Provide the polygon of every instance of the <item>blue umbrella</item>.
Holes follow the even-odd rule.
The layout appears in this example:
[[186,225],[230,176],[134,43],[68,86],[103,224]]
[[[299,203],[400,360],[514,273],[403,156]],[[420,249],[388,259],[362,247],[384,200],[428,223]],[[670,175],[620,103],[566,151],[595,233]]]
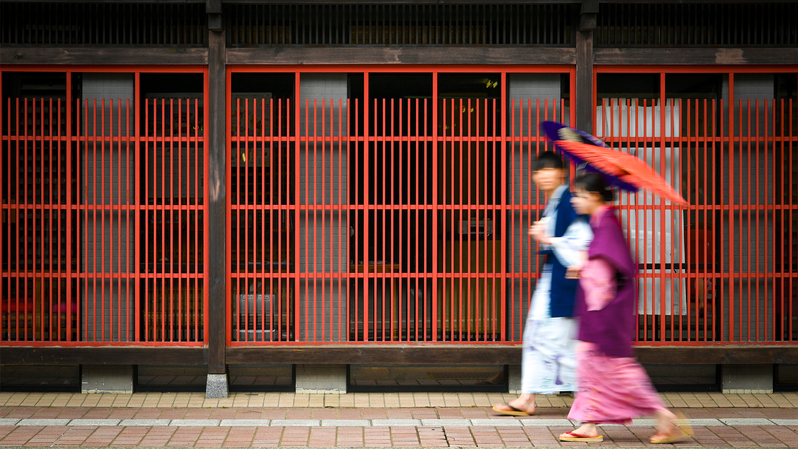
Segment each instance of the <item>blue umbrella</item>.
[[639,190],[637,186],[626,182],[610,174],[604,172],[590,165],[590,163],[561,146],[556,144],[557,141],[568,141],[593,145],[604,148],[610,148],[600,139],[582,131],[554,121],[545,121],[540,123],[540,127],[547,139],[555,143],[555,147],[561,151],[574,161],[577,166],[584,167],[585,171],[601,173],[604,177],[607,184],[626,191],[635,192]]

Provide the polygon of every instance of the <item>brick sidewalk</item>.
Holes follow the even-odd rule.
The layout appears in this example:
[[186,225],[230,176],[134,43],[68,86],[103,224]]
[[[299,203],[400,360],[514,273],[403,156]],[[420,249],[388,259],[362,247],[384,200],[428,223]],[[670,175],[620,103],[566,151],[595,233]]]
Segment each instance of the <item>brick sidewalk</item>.
[[[306,395],[291,393],[236,393],[225,399],[208,400],[200,393],[139,393],[131,395],[90,395],[59,393],[0,393],[0,446],[29,446],[258,447],[483,447],[586,446],[582,443],[560,443],[555,436],[575,427],[566,417],[572,400],[567,397],[539,396],[536,416],[517,418],[498,415],[489,408],[492,403],[512,399],[513,395],[476,393],[359,393],[343,395]],[[798,394],[736,395],[689,393],[664,393],[663,397],[671,408],[682,412],[690,419],[695,431],[694,438],[677,445],[684,447],[798,447]],[[605,442],[594,445],[611,447],[649,446],[648,438],[653,431],[653,419],[639,419],[629,426],[602,426]]]

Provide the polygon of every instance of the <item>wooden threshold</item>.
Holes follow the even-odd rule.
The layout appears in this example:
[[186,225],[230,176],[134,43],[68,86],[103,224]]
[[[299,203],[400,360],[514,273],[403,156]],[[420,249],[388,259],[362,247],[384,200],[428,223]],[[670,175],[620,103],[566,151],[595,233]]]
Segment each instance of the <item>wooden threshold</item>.
[[[227,347],[225,353],[225,364],[303,364],[420,365],[517,365],[521,363],[521,345],[465,345],[443,344],[393,345],[374,345],[265,346],[257,347]],[[46,364],[134,364],[157,365],[207,365],[207,348],[145,347],[100,347],[60,348],[1,347],[2,364],[21,364],[25,365]],[[739,345],[708,347],[636,346],[637,359],[644,364],[798,364],[798,346]]]
[[97,364],[102,365],[207,365],[207,349],[202,347],[78,347],[65,348],[19,347],[0,347],[2,364],[35,365]]

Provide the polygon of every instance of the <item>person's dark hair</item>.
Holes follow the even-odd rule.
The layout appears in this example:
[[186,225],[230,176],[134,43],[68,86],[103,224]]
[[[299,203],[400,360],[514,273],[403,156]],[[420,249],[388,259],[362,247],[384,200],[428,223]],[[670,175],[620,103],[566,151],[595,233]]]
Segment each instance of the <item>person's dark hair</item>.
[[614,199],[614,193],[612,188],[607,186],[603,176],[601,174],[593,172],[581,174],[575,181],[573,185],[575,190],[583,190],[587,192],[598,192],[605,202],[612,202]]
[[563,169],[564,166],[563,159],[552,151],[545,151],[538,157],[535,165],[534,170],[535,171],[554,168],[555,169]]

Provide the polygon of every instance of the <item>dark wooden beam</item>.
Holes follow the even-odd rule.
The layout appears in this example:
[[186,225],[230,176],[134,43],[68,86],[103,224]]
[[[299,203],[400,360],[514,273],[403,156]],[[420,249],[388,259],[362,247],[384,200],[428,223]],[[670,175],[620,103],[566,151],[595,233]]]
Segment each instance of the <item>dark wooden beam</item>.
[[[521,364],[521,345],[461,345],[449,344],[427,345],[414,345],[390,346],[379,345],[289,346],[234,348],[226,348],[226,362],[232,364],[253,364],[268,363],[291,364],[352,364],[391,365],[414,364],[456,365],[467,364]],[[38,364],[110,364],[177,365],[204,365],[208,363],[208,348],[144,347],[104,347],[54,348],[4,347],[0,349],[3,364],[33,365]],[[642,363],[651,365],[662,364],[798,364],[798,346],[771,346],[742,345],[712,347],[636,346],[637,359]]]
[[206,0],[206,14],[222,14],[222,0]]
[[[483,4],[490,3],[483,0],[221,0],[225,3],[264,4],[358,4],[417,4],[421,5],[430,4]],[[707,3],[711,4],[744,3],[760,4],[773,3],[790,3],[796,0],[600,0],[595,3],[625,3],[648,4],[670,4],[677,3],[688,4]],[[501,4],[575,4],[582,3],[582,0],[501,0]],[[97,1],[112,1],[110,0],[93,0]]]
[[230,364],[282,363],[287,364],[355,364],[378,365],[428,364],[441,365],[482,364],[492,365],[519,364],[521,359],[521,345],[467,345],[447,344],[425,345],[414,345],[391,346],[379,345],[353,345],[304,347],[290,346],[282,346],[263,348],[228,347],[226,360]]
[[572,100],[574,103],[576,119],[576,127],[587,133],[592,134],[593,116],[593,37],[594,32],[591,30],[585,32],[579,31],[576,32],[576,66],[575,70],[576,82],[576,91]]
[[676,3],[681,4],[741,4],[759,4],[782,3],[792,3],[796,0],[600,0],[600,3],[613,4],[672,4]]
[[[395,5],[408,4],[413,5],[444,4],[482,4],[491,3],[484,0],[221,0],[227,4],[232,4],[236,3],[243,4],[278,4],[297,5],[320,4],[334,4]],[[582,0],[502,0],[500,4],[580,4]]]
[[582,15],[589,14],[595,14],[599,13],[599,0],[582,0],[582,3],[580,12]]
[[26,46],[22,47],[0,47],[0,64],[7,65],[19,64],[30,65],[206,65],[208,61],[208,48],[162,48],[142,47],[138,48],[128,47],[76,47],[72,48],[54,47]]
[[[486,0],[220,0],[226,4],[282,4],[295,5],[318,4],[386,4],[390,5],[403,4],[417,5],[436,4],[486,4]],[[613,4],[671,4],[675,3],[686,4],[732,4],[736,3],[757,4],[782,3],[791,3],[796,0],[600,0],[600,3]],[[9,3],[110,3],[118,4],[123,3],[140,4],[155,3],[172,3],[176,4],[195,3],[206,3],[207,0],[0,0],[0,2]],[[502,0],[501,4],[579,4],[583,0]]]
[[364,47],[262,47],[260,48],[227,48],[227,64],[233,65],[246,64],[287,65],[302,64],[306,65],[319,64],[349,64],[353,65],[376,64],[436,64],[440,65],[499,64],[570,65],[575,63],[575,48],[547,47],[512,47],[506,48],[488,47]]
[[209,290],[208,303],[208,320],[209,324],[208,341],[208,369],[210,374],[226,374],[225,349],[226,342],[225,333],[225,323],[226,261],[225,250],[227,230],[226,225],[226,142],[225,127],[226,91],[225,32],[209,31],[209,79],[208,102],[209,119],[208,134],[209,149],[208,168],[209,177],[207,184],[209,192],[208,205],[208,254],[214,255],[207,258]]
[[0,3],[57,3],[61,4],[68,3],[72,4],[76,3],[101,4],[105,3],[122,4],[128,3],[129,4],[138,4],[136,3],[145,4],[159,3],[174,4],[195,4],[204,3],[208,0],[0,0]]
[[207,361],[206,348],[124,347],[43,348],[20,347],[2,347],[0,351],[2,363],[7,364],[32,365],[41,364],[49,365],[80,364],[103,365],[205,365]]
[[742,345],[740,346],[701,347],[648,347],[640,346],[636,348],[638,360],[644,364],[794,364],[798,363],[798,346],[772,346]]
[[[227,348],[226,361],[230,364],[252,364],[267,363],[290,364],[354,364],[377,365],[427,364],[446,365],[473,364],[521,364],[521,345],[417,345],[387,346],[351,345],[306,347],[282,346],[263,348]],[[721,347],[636,347],[640,363],[651,364],[798,364],[798,346],[783,347],[763,346],[725,346]]]
[[793,65],[798,64],[798,48],[794,47],[786,48],[772,48],[594,48],[594,64],[599,65]]

